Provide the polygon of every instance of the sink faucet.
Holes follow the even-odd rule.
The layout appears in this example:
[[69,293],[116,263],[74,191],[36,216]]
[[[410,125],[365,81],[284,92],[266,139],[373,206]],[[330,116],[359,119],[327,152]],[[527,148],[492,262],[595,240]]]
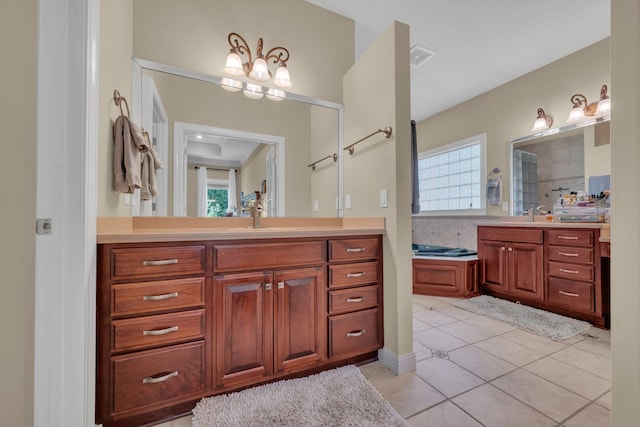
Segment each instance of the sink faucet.
[[546,211],[542,211],[542,209],[544,206],[545,205],[541,205],[537,207],[535,211],[536,213],[536,215],[542,215],[547,213]]
[[534,222],[534,208],[531,204],[527,212],[528,216],[528,222]]
[[260,228],[260,217],[263,210],[259,196],[254,200],[250,200],[244,208],[243,206],[243,211],[248,211],[253,218],[253,228]]

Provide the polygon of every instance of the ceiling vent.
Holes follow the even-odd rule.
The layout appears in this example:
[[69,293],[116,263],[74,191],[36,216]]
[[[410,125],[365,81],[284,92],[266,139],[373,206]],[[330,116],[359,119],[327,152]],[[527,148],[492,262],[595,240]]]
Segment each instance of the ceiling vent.
[[429,50],[422,46],[418,45],[414,45],[410,50],[410,59],[411,65],[416,67],[421,65],[434,55],[435,55],[435,52]]

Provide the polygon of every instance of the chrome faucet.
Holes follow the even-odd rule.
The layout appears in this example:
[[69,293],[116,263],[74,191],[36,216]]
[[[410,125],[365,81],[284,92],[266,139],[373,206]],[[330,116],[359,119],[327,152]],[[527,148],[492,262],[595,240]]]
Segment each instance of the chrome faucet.
[[544,206],[545,205],[541,205],[537,207],[535,211],[536,215],[543,215],[547,213],[547,211],[542,211],[542,209]]

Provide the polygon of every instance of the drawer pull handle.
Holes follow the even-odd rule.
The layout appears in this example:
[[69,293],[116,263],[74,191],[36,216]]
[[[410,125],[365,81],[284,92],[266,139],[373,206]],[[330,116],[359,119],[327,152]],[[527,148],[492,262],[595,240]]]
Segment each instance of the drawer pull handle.
[[580,254],[573,253],[559,252],[559,256],[560,255],[568,257],[578,257],[579,255]]
[[152,301],[165,300],[175,298],[179,296],[178,292],[174,292],[172,293],[165,294],[159,295],[147,295],[143,296],[143,301]]
[[174,326],[168,328],[156,330],[144,330],[143,332],[143,336],[153,336],[164,335],[169,333],[178,331],[179,327],[178,326]]
[[179,260],[177,259],[166,259],[164,260],[147,260],[143,261],[143,266],[161,266],[174,264],[178,264]]
[[356,303],[363,302],[365,299],[365,297],[363,296],[359,297],[353,298],[347,298],[346,301],[348,303]]
[[366,272],[360,272],[356,273],[346,273],[346,277],[349,278],[353,278],[364,277],[366,274]]
[[160,377],[147,377],[143,378],[142,383],[145,384],[152,384],[164,382],[174,377],[178,377],[178,371],[175,371]]
[[579,271],[573,270],[571,270],[560,268],[559,267],[559,271],[562,272],[572,274],[579,274]]
[[563,235],[559,236],[558,235],[558,239],[571,240],[578,240],[578,237],[576,236],[561,236]]
[[347,248],[345,249],[347,253],[361,253],[365,251],[367,249],[363,247],[359,247],[361,248]]
[[574,297],[579,297],[579,294],[575,293],[568,292],[560,290],[559,293],[560,294],[567,296]]
[[346,335],[348,337],[359,337],[365,334],[366,330],[362,329],[362,330],[355,332],[347,332]]

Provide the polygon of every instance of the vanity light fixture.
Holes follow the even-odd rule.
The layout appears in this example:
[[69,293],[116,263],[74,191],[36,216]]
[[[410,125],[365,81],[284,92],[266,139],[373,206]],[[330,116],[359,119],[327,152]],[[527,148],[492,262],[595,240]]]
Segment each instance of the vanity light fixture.
[[[255,60],[250,49],[244,38],[238,34],[233,32],[228,35],[228,41],[231,48],[226,60],[224,71],[227,75],[238,77],[246,76],[255,81],[263,83],[270,81],[279,88],[286,89],[291,88],[292,84],[286,64],[289,58],[289,51],[283,47],[274,47],[263,55],[263,39],[259,37]],[[253,83],[246,83],[244,93],[248,97],[254,99],[262,98],[264,94],[262,85]],[[224,78],[221,84],[224,89],[230,91],[240,91],[244,84],[239,80]],[[270,87],[267,91],[267,98],[276,101],[286,98],[286,93],[282,90]],[[268,65],[269,60],[278,65],[273,78]],[[246,57],[248,61],[244,62],[242,56]]]
[[572,107],[567,122],[571,123],[575,123],[583,121],[589,116],[597,117],[609,114],[610,110],[610,99],[607,93],[607,85],[603,85],[601,89],[600,101],[589,104],[585,96],[581,94],[576,94],[571,97]]
[[540,131],[545,130],[550,128],[553,123],[553,118],[545,114],[545,112],[542,108],[538,108],[537,113],[538,114],[533,126],[532,131]]

